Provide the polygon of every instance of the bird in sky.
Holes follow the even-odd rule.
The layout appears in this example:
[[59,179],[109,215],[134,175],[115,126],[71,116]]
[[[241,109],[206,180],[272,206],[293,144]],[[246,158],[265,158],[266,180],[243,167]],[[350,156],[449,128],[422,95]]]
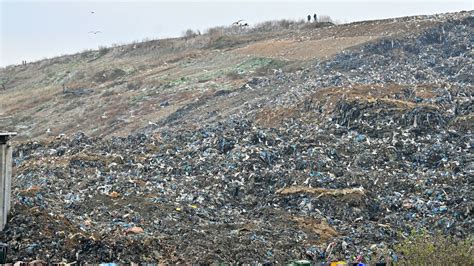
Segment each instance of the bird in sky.
[[95,14],[95,11],[90,11],[91,14]]
[[90,31],[87,33],[96,34],[101,33],[101,31]]
[[231,25],[239,25],[240,23],[241,22],[245,20],[239,20],[235,22]]

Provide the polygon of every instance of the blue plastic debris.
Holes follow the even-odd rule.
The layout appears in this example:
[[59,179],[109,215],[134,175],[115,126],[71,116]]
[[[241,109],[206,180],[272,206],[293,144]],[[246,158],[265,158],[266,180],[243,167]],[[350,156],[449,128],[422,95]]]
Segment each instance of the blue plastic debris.
[[355,138],[356,141],[358,142],[362,142],[366,140],[366,136],[362,134],[358,134]]

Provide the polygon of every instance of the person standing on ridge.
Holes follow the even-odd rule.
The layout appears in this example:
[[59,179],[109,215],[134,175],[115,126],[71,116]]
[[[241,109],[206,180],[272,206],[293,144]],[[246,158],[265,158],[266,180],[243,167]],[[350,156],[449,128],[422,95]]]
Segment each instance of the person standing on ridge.
[[309,15],[307,17],[309,23],[311,20],[311,15]]
[[313,22],[317,22],[317,15],[316,12],[313,16]]

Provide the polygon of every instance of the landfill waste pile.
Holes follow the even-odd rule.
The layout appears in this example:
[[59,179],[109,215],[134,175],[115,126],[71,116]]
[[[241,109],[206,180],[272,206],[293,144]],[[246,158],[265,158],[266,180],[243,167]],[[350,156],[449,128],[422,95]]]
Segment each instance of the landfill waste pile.
[[322,65],[323,70],[321,74],[328,72],[333,76],[337,76],[337,71],[345,73],[336,79],[327,79],[323,77],[319,80],[323,86],[335,86],[351,84],[392,83],[406,84],[451,82],[472,84],[473,80],[472,51],[473,31],[472,26],[474,18],[469,17],[458,21],[449,21],[428,30],[419,35],[401,39],[387,39],[368,44],[355,51],[344,52],[338,55],[332,60]]
[[[355,261],[357,256],[366,263],[398,260],[402,255],[393,247],[416,230],[438,231],[463,239],[472,239],[474,198],[473,185],[474,159],[473,154],[473,53],[474,19],[471,12],[445,21],[419,34],[399,39],[381,39],[343,52],[327,60],[314,60],[309,68],[292,72],[276,71],[269,76],[254,78],[236,92],[215,95],[216,102],[248,91],[263,95],[240,106],[239,111],[219,118],[211,114],[181,114],[160,124],[144,127],[142,132],[124,137],[98,138],[79,132],[69,136],[53,136],[37,141],[20,143],[15,146],[12,213],[7,226],[0,234],[0,240],[9,244],[9,261],[27,260],[99,262],[234,263],[268,262],[281,264],[300,259],[315,261]],[[199,127],[188,127],[184,120],[203,121]]]

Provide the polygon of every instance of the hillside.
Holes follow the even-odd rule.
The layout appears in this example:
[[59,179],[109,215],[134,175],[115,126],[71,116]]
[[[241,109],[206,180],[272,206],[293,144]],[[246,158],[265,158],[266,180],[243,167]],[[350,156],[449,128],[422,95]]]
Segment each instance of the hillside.
[[[26,66],[15,66],[0,70],[0,78],[7,89],[0,92],[0,118],[3,128],[20,132],[20,139],[36,139],[50,135],[68,134],[81,131],[91,136],[126,136],[140,131],[149,124],[158,124],[160,128],[169,125],[168,120],[180,117],[181,122],[197,125],[210,120],[201,114],[218,110],[222,118],[243,109],[242,103],[254,104],[280,93],[276,90],[270,94],[261,91],[237,93],[240,88],[255,78],[275,78],[277,69],[284,75],[299,75],[300,70],[307,70],[342,51],[384,38],[396,39],[415,34],[441,23],[445,18],[440,18],[418,17],[379,21],[372,21],[335,26],[321,24],[322,28],[301,27],[281,29],[277,26],[264,28],[256,32],[227,35],[218,31],[211,35],[204,35],[189,39],[173,39],[152,41],[113,48],[107,48],[30,63]],[[63,85],[76,94],[63,92]],[[180,111],[194,107],[184,116]],[[283,92],[288,89],[283,85]]]
[[[84,52],[1,69],[0,77],[6,89],[0,91],[0,130],[18,131],[14,155],[13,212],[7,227],[0,235],[0,241],[9,243],[15,260],[41,259],[92,262],[124,261],[181,263],[186,262],[272,262],[280,264],[299,258],[352,260],[359,253],[369,262],[400,258],[394,246],[415,230],[439,231],[463,240],[472,238],[473,227],[472,212],[473,205],[472,176],[474,169],[472,130],[474,12],[457,13],[357,22],[343,25],[270,23],[243,31],[227,29],[193,37],[151,41]],[[334,244],[332,252],[325,249]]]

